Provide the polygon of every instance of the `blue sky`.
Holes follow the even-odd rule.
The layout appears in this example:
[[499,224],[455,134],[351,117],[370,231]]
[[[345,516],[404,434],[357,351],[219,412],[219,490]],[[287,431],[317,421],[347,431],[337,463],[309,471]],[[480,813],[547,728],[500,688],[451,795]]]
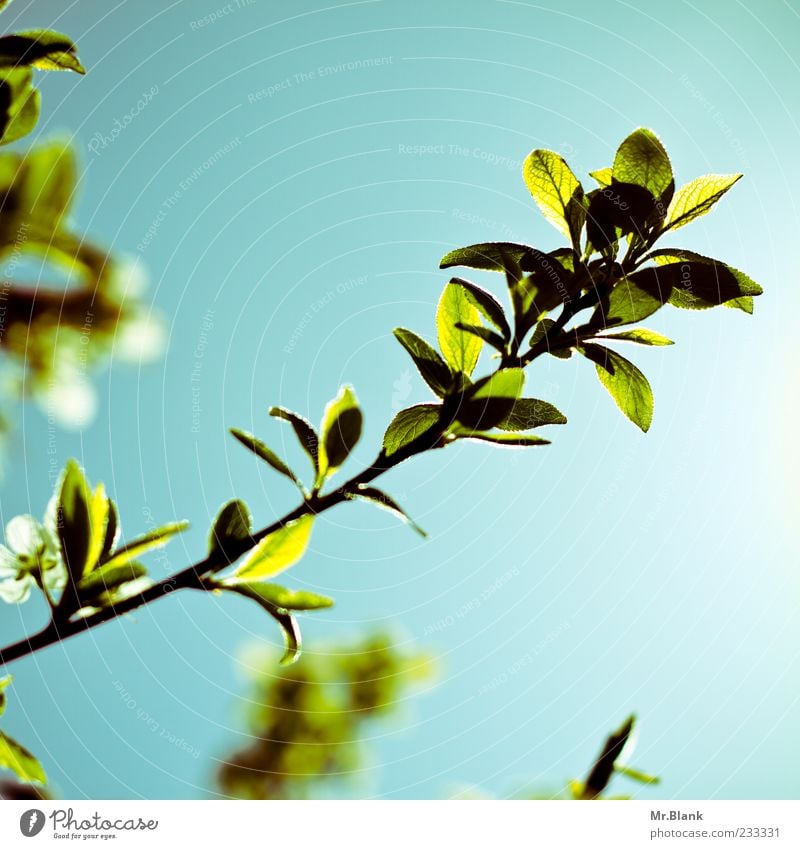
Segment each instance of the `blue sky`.
[[[439,257],[455,246],[505,238],[554,249],[560,237],[538,213],[520,177],[521,160],[536,146],[562,151],[579,176],[610,163],[618,142],[637,126],[649,126],[665,141],[679,182],[710,172],[746,174],[716,211],[679,234],[681,244],[743,268],[766,288],[754,314],[664,310],[647,323],[676,341],[675,347],[630,352],[655,388],[655,420],[646,437],[621,417],[586,362],[543,360],[528,377],[528,392],[552,401],[570,417],[549,447],[517,453],[468,444],[407,464],[385,478],[387,488],[431,534],[426,542],[366,505],[340,507],[318,521],[309,554],[291,576],[295,584],[336,596],[337,607],[303,619],[308,644],[351,638],[369,627],[391,627],[400,640],[439,657],[438,684],[404,703],[394,723],[374,731],[370,761],[353,792],[390,797],[437,797],[466,784],[503,796],[525,782],[548,788],[585,769],[605,734],[633,710],[642,718],[635,764],[664,776],[662,785],[641,795],[690,798],[797,797],[800,781],[788,758],[800,732],[797,596],[798,365],[790,317],[800,306],[796,281],[799,15],[787,3],[462,2],[296,2],[289,13],[270,2],[16,2],[3,16],[4,27],[53,26],[74,36],[89,74],[43,78],[43,136],[72,136],[84,169],[77,225],[149,269],[151,303],[166,319],[170,344],[162,362],[139,369],[121,363],[98,375],[100,413],[86,430],[51,434],[39,409],[24,408],[0,494],[2,518],[43,509],[49,496],[49,435],[60,463],[75,455],[117,498],[128,535],[156,520],[190,519],[193,527],[154,569],[179,568],[202,553],[209,521],[225,499],[245,497],[261,525],[295,504],[292,488],[225,435],[231,425],[251,429],[301,465],[289,432],[265,414],[270,404],[287,405],[316,420],[341,383],[354,384],[367,419],[352,467],[370,462],[393,411],[427,396],[390,331],[399,324],[433,337],[433,309],[448,274],[437,270]],[[40,754],[59,792],[68,797],[195,797],[212,793],[215,760],[242,740],[243,646],[278,637],[260,613],[242,601],[177,596],[17,664],[7,727]],[[42,622],[43,610],[3,610],[0,635],[10,640]],[[474,276],[501,294],[499,278]]]

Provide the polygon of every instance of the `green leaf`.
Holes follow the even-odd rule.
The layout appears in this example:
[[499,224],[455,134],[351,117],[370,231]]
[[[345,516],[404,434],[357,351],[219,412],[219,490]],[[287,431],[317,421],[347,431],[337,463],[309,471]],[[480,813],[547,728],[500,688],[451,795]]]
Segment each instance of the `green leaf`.
[[466,324],[460,322],[456,324],[456,328],[475,336],[501,353],[504,353],[506,349],[506,344],[502,338],[495,332],[489,328],[481,326]]
[[27,112],[31,108],[28,102],[34,90],[32,86],[33,74],[28,68],[19,69],[0,69],[0,140],[4,144],[8,144],[25,134],[22,125],[29,125],[29,119],[20,116],[22,112]]
[[644,128],[639,128],[629,135],[621,144],[616,153],[613,168],[613,177],[616,181],[638,185],[648,190],[656,200],[660,198],[669,188],[673,181],[673,173],[669,158],[662,144],[652,131]]
[[287,422],[292,426],[299,442],[312,461],[315,474],[319,469],[319,438],[313,426],[304,418],[298,414],[285,408],[274,406],[269,409],[269,415]]
[[210,533],[208,542],[209,558],[215,558],[220,555],[231,563],[233,561],[226,554],[232,544],[241,543],[251,537],[252,525],[252,519],[248,508],[245,502],[241,500],[231,500],[222,507],[215,520]]
[[28,200],[31,217],[56,230],[69,209],[74,196],[77,177],[77,167],[73,147],[67,142],[52,142],[38,145],[27,152],[23,161],[25,194]]
[[294,473],[282,459],[270,449],[263,442],[253,435],[246,431],[235,428],[231,428],[230,433],[242,444],[271,467],[291,480],[302,492],[304,488],[302,484]]
[[546,219],[575,245],[586,215],[582,204],[583,192],[581,185],[563,158],[556,153],[548,150],[534,150],[526,159],[523,165],[523,176],[531,194]]
[[613,334],[606,334],[599,338],[606,340],[615,340],[632,342],[649,346],[663,346],[675,344],[674,342],[666,337],[654,331],[644,328],[636,328]]
[[647,268],[633,273],[616,284],[607,299],[599,304],[590,319],[589,326],[595,328],[615,327],[637,322],[653,314],[667,302],[672,292],[673,280],[671,275],[663,275],[659,269]]
[[296,620],[288,611],[275,605],[269,598],[269,591],[263,592],[264,584],[245,582],[231,583],[230,580],[215,584],[217,588],[231,591],[255,601],[275,620],[280,627],[283,635],[285,646],[285,652],[280,661],[281,666],[293,663],[300,657],[302,645],[301,633]]
[[663,230],[678,229],[710,211],[716,203],[743,175],[739,174],[722,175],[718,174],[709,174],[697,178],[686,184],[677,190],[669,206]]
[[273,583],[260,582],[256,583],[251,582],[246,584],[236,584],[232,589],[241,592],[245,586],[250,597],[256,596],[274,606],[285,610],[298,611],[308,611],[329,608],[334,605],[334,600],[326,596],[303,590],[292,590]]
[[528,245],[505,242],[491,242],[472,245],[452,251],[443,257],[439,264],[442,269],[457,266],[462,266],[475,269],[502,272],[518,276],[520,270],[533,270],[548,259],[548,255]]
[[612,779],[616,764],[628,746],[636,721],[635,716],[631,715],[620,727],[608,737],[587,778],[580,799],[592,799],[599,798]]
[[472,439],[491,443],[508,447],[523,447],[550,444],[550,441],[537,435],[529,434],[499,433],[475,431],[471,432],[457,433],[458,439]]
[[352,387],[343,386],[336,397],[326,406],[321,425],[321,438],[319,454],[319,483],[334,473],[345,461],[359,440],[363,424],[363,417]]
[[78,596],[82,604],[86,604],[97,599],[105,593],[112,593],[125,584],[143,577],[147,575],[147,570],[142,564],[135,562],[127,562],[120,565],[107,565],[95,570],[81,579],[77,586]]
[[[668,303],[677,307],[689,309],[705,309],[731,301],[739,301],[743,298],[761,295],[764,290],[743,272],[733,267],[690,251],[674,249],[664,249],[650,253],[647,258],[654,260],[660,267],[657,273],[664,288],[669,285],[673,288]],[[742,304],[736,304],[740,309]]]
[[486,320],[498,330],[504,341],[509,341],[512,333],[503,308],[501,304],[492,294],[481,287],[469,281],[458,278],[454,278],[450,281],[460,286],[465,290],[468,300],[476,307]]
[[45,70],[71,70],[84,75],[85,70],[78,59],[76,44],[67,36],[52,30],[30,30],[15,33],[0,38],[0,68],[30,66]]
[[91,512],[91,505],[92,494],[82,470],[75,460],[71,459],[66,464],[59,492],[57,506],[57,525],[60,544],[64,562],[73,581],[77,583],[85,573],[92,539]]
[[309,543],[314,520],[314,515],[306,515],[285,525],[262,539],[249,553],[246,559],[231,577],[226,580],[226,584],[257,581],[272,577],[296,564],[303,556]]
[[470,375],[476,366],[482,347],[482,341],[473,335],[457,328],[456,324],[480,325],[480,313],[467,296],[463,287],[451,282],[446,285],[438,305],[436,317],[439,344],[445,359],[454,371]]
[[444,397],[453,385],[453,376],[449,367],[435,349],[426,341],[411,331],[404,328],[395,328],[394,333],[395,337],[409,354],[426,383],[440,397]]
[[346,497],[351,500],[356,499],[364,500],[374,504],[392,513],[400,518],[422,537],[427,537],[426,532],[410,518],[403,508],[390,496],[378,488],[366,485],[360,485],[354,490],[346,492]]
[[595,362],[598,377],[621,411],[644,432],[648,431],[652,422],[654,403],[652,391],[648,381],[638,368],[616,352],[595,344],[587,344],[579,349],[585,356]]
[[614,767],[615,772],[622,774],[631,779],[640,783],[651,785],[660,784],[660,778],[633,768],[617,764]]
[[511,413],[523,387],[525,374],[519,367],[500,370],[476,383],[467,393],[456,414],[458,422],[470,430],[481,431],[497,426],[498,422],[505,420]]
[[442,408],[438,405],[428,404],[418,404],[400,411],[394,418],[385,432],[383,439],[384,454],[388,458],[438,426]]
[[99,563],[105,563],[112,552],[118,541],[120,530],[117,508],[113,500],[108,499],[108,513],[106,523],[106,530],[99,559]]
[[13,0],[0,0],[0,13],[6,9],[10,4]]
[[588,173],[593,177],[601,187],[605,188],[611,185],[613,174],[613,170],[611,166]]
[[12,680],[12,676],[8,675],[0,679],[0,715],[2,715],[5,710],[7,702],[7,697],[4,690],[8,687]]
[[12,738],[0,731],[0,766],[11,770],[22,782],[44,784],[48,781],[45,772],[37,759],[25,748]]
[[152,530],[145,534],[130,541],[115,551],[103,565],[108,566],[113,565],[117,566],[126,564],[137,559],[146,552],[164,547],[173,536],[186,530],[190,526],[186,520],[170,523]]
[[565,424],[568,420],[556,407],[546,401],[530,398],[520,398],[514,402],[512,409],[506,417],[496,424],[496,427],[506,431],[523,431],[546,425],[557,424]]

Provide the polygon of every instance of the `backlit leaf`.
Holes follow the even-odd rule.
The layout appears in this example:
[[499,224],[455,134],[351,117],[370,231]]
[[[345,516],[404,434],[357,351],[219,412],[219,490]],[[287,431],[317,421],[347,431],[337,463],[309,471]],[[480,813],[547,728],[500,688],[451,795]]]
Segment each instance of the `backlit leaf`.
[[122,565],[138,558],[146,552],[164,547],[173,536],[187,529],[190,524],[186,521],[179,521],[156,528],[143,535],[132,540],[116,550],[104,565]]
[[629,135],[621,144],[616,153],[613,168],[613,177],[615,181],[635,184],[648,190],[656,200],[660,198],[673,182],[673,175],[670,160],[662,144],[652,131],[644,128],[639,128]]
[[556,407],[546,401],[530,398],[521,398],[515,401],[509,414],[495,425],[502,430],[511,431],[520,431],[529,430],[541,426],[555,424],[565,424],[568,420]]
[[385,432],[383,439],[384,455],[390,457],[430,431],[437,427],[441,413],[441,406],[430,404],[419,404],[400,411],[394,418]]
[[404,328],[395,328],[394,333],[395,337],[409,354],[426,383],[440,397],[444,397],[452,386],[453,376],[449,367],[435,349],[426,341],[411,331]]
[[743,175],[739,174],[722,175],[718,174],[709,174],[697,178],[686,184],[677,190],[669,206],[663,230],[677,229],[710,211],[716,203]]
[[214,521],[209,537],[208,546],[209,556],[213,558],[219,555],[225,557],[231,543],[240,543],[251,537],[252,519],[246,503],[240,500],[231,500],[222,507]]
[[77,48],[73,41],[67,36],[51,30],[30,30],[17,32],[0,38],[0,67],[10,67],[31,66],[45,70],[71,70],[81,74],[86,72],[77,57]]
[[426,532],[416,524],[399,504],[390,496],[378,488],[367,485],[361,485],[354,490],[348,492],[346,496],[350,499],[359,499],[367,501],[376,505],[392,513],[400,518],[419,534],[423,537],[427,536]]
[[587,344],[579,350],[595,363],[598,377],[622,412],[644,432],[648,431],[652,422],[654,403],[652,391],[648,381],[636,366],[614,351],[595,344]]
[[467,296],[463,287],[451,282],[446,285],[438,305],[436,317],[439,345],[446,361],[454,371],[470,375],[476,366],[483,344],[479,338],[456,327],[457,324],[480,325],[480,315],[478,310]]
[[644,328],[636,328],[612,334],[604,334],[600,339],[626,341],[649,346],[663,346],[675,344],[674,342],[666,337],[654,331]]
[[319,467],[319,438],[313,426],[304,418],[298,414],[285,408],[274,406],[269,409],[269,415],[287,422],[292,426],[299,442],[312,461],[316,473]]
[[0,731],[0,766],[11,770],[21,781],[29,783],[45,784],[48,780],[40,763],[26,748],[4,733]]
[[583,222],[576,204],[580,205],[583,195],[582,187],[564,159],[555,152],[547,150],[534,150],[526,159],[523,165],[523,176],[532,196],[547,220],[572,242],[576,240]]
[[230,432],[238,441],[271,467],[291,480],[298,488],[303,489],[302,485],[294,473],[283,460],[264,443],[253,435],[246,431],[235,428],[231,428]]
[[248,554],[244,562],[226,582],[229,583],[252,582],[272,577],[296,564],[302,557],[308,547],[314,520],[314,515],[306,515],[278,529],[261,540]]

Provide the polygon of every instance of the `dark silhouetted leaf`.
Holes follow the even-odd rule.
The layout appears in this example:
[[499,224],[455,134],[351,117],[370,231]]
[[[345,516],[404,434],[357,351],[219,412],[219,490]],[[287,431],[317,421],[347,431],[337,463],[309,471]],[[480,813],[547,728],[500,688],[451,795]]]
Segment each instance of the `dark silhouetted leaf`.
[[500,370],[476,383],[466,394],[456,414],[458,422],[469,430],[482,431],[490,429],[508,417],[521,393],[524,382],[524,371],[518,367]]
[[608,737],[585,782],[581,799],[594,799],[599,797],[607,787],[614,773],[616,764],[623,752],[631,736],[635,723],[635,716],[630,716],[619,729]]
[[226,553],[232,543],[240,543],[251,537],[252,519],[248,508],[245,502],[240,500],[231,500],[223,506],[216,517],[210,532],[208,544],[209,556],[213,558],[220,554],[228,560]]
[[489,292],[469,281],[454,277],[450,282],[461,286],[466,292],[468,298],[488,322],[498,330],[504,341],[509,341],[511,337],[511,330],[501,303]]
[[663,275],[660,269],[648,268],[633,273],[616,284],[608,297],[598,305],[588,325],[594,328],[614,327],[637,322],[653,314],[667,302],[672,292],[673,275]]
[[269,414],[291,424],[301,445],[312,461],[315,473],[319,471],[319,438],[313,426],[304,418],[298,414],[285,408],[274,406],[269,409]]
[[512,273],[518,273],[519,269],[531,264],[535,264],[548,255],[530,246],[515,243],[503,242],[491,242],[477,244],[452,251],[443,257],[440,263],[440,268],[447,268],[457,266],[462,266],[476,269]]
[[92,493],[82,470],[75,460],[70,459],[67,463],[61,483],[57,508],[57,523],[59,539],[65,564],[73,582],[77,583],[85,573],[92,539],[91,512]]
[[336,397],[326,406],[321,427],[321,436],[319,456],[320,476],[323,480],[333,474],[345,461],[359,440],[363,424],[363,417],[353,390],[350,386],[343,386]]
[[426,341],[411,331],[403,328],[397,328],[393,331],[395,336],[412,358],[420,373],[427,384],[439,397],[444,397],[452,387],[453,381],[453,376],[449,366],[444,361],[437,351]]
[[0,68],[16,68],[22,66],[31,66],[45,70],[71,70],[81,74],[86,72],[77,57],[77,49],[73,41],[67,36],[51,30],[31,30],[18,32],[0,38]]
[[367,501],[376,505],[392,513],[400,518],[419,534],[423,537],[427,536],[426,532],[410,518],[403,508],[390,496],[378,488],[366,485],[360,485],[354,490],[348,491],[347,496],[350,499],[359,499]]
[[288,478],[303,492],[303,486],[294,473],[283,460],[255,436],[246,431],[235,428],[231,428],[230,433],[243,445],[274,469]]

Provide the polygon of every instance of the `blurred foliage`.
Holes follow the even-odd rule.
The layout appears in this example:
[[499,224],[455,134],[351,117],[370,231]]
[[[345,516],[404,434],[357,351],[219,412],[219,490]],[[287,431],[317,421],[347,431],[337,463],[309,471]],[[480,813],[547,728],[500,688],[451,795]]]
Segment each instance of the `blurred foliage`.
[[426,655],[399,650],[385,633],[376,633],[349,645],[334,646],[328,651],[306,652],[294,666],[275,669],[274,655],[266,653],[252,659],[254,679],[247,720],[252,742],[226,758],[218,773],[220,791],[228,796],[249,799],[289,799],[308,798],[320,794],[326,785],[337,779],[346,779],[362,767],[365,758],[361,740],[370,722],[387,718],[397,711],[398,705],[413,685],[431,677],[433,665]]

